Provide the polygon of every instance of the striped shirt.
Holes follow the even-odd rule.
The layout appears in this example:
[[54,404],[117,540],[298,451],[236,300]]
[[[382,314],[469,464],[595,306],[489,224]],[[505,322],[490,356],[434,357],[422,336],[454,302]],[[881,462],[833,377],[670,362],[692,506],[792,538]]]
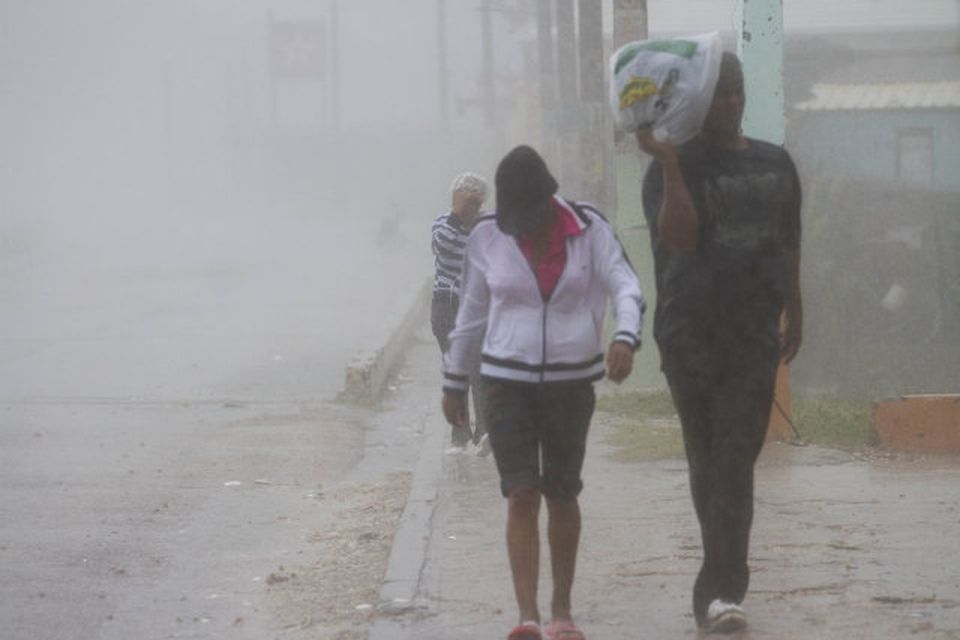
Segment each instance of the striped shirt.
[[437,217],[434,221],[432,227],[432,250],[435,257],[435,274],[433,286],[433,293],[449,293],[459,296],[464,260],[464,256],[469,230],[465,228],[458,217],[448,212]]

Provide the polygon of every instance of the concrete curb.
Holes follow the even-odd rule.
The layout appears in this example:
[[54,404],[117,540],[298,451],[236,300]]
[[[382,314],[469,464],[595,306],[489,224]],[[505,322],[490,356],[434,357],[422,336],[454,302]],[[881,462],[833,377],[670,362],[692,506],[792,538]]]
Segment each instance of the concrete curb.
[[425,607],[417,599],[432,533],[433,519],[438,500],[439,486],[438,480],[443,470],[443,446],[448,435],[444,429],[427,429],[410,487],[410,491],[393,540],[377,608],[377,615],[368,632],[367,640],[404,640],[410,636],[411,630],[404,622],[409,621],[407,615]]
[[[413,410],[421,426],[415,441],[415,457],[408,462],[413,470],[409,491],[393,537],[374,617],[368,630],[367,640],[405,640],[412,633],[410,616],[425,606],[417,599],[432,535],[433,520],[438,501],[441,476],[443,472],[443,450],[449,436],[446,428],[436,428],[437,413],[418,404]],[[428,282],[418,294],[403,321],[391,336],[387,344],[372,357],[358,362],[356,368],[347,372],[348,382],[353,381],[351,397],[379,402],[386,388],[386,381],[410,350],[414,333],[425,321],[432,288]],[[415,370],[424,365],[417,359],[423,355],[418,351],[411,363]]]
[[425,322],[430,305],[431,283],[428,279],[421,287],[400,323],[392,332],[384,345],[373,352],[359,355],[346,367],[344,388],[337,398],[343,401],[368,404],[377,404],[381,400],[389,378],[395,371],[405,352],[414,331]]
[[[368,640],[401,640],[409,636],[410,630],[404,624],[405,615],[421,607],[416,601],[432,531],[432,521],[439,491],[438,479],[443,470],[443,447],[448,436],[446,429],[430,429],[426,423],[428,416],[424,416],[422,435],[417,444],[418,450],[409,492],[393,538],[374,619],[368,631]],[[382,347],[371,353],[359,355],[346,369],[344,388],[338,399],[348,402],[377,405],[382,401],[388,380],[396,371],[409,349],[415,332],[427,322],[433,283],[429,280],[421,287],[403,318]]]

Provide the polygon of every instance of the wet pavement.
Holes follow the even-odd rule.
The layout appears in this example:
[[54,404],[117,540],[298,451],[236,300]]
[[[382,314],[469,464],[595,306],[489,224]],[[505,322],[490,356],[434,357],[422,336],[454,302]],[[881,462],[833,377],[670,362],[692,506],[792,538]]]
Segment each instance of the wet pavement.
[[[960,458],[899,456],[883,453],[855,454],[822,448],[774,443],[765,448],[757,469],[756,509],[751,551],[752,584],[744,604],[749,616],[749,628],[734,638],[841,639],[960,638]],[[504,542],[505,508],[492,459],[469,455],[443,456],[446,429],[439,411],[440,397],[435,346],[423,339],[410,350],[403,383],[393,400],[396,407],[424,407],[420,457],[413,480],[414,501],[403,516],[370,640],[504,638],[516,617]],[[598,414],[592,426],[581,501],[584,524],[574,597],[575,617],[589,639],[700,638],[689,609],[690,589],[700,563],[699,534],[689,497],[685,463],[682,459],[628,463],[615,461],[609,439],[611,426]],[[541,611],[549,612],[549,567],[544,543],[541,576]]]
[[[425,279],[419,253],[371,249],[375,219],[330,228],[327,220],[207,215],[118,221],[107,229],[48,230],[12,253],[0,246],[0,296],[5,302],[0,329],[0,639],[5,640],[109,640],[115,638],[291,638],[266,583],[279,567],[313,563],[323,553],[315,539],[343,508],[330,490],[338,481],[380,479],[384,473],[359,476],[372,412],[332,402],[342,386],[346,364],[358,353],[381,346]],[[346,271],[351,272],[350,289],[343,286]],[[408,467],[403,457],[390,464]]]

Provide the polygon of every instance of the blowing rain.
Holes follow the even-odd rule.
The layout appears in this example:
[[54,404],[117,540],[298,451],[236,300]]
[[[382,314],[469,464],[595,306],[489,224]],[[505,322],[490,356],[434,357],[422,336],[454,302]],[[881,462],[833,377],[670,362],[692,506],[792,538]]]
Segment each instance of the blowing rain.
[[6,1],[0,4],[0,480],[0,638],[15,640],[213,638],[309,640],[702,638],[960,639],[960,287],[960,4],[951,0],[478,0]]

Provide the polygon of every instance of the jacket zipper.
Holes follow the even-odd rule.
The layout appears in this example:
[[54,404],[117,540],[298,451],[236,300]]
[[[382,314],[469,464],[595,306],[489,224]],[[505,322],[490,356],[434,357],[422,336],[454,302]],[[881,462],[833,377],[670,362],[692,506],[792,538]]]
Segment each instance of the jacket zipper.
[[[541,360],[540,383],[545,382],[547,316],[549,301],[557,291],[569,267],[569,247],[567,247],[566,260],[560,275],[549,298],[542,302],[541,352]],[[515,241],[515,246],[522,260],[527,266],[528,270],[532,277],[535,290],[542,300],[542,294],[539,288],[539,282],[537,278],[536,271],[526,258],[519,246]]]
[[546,340],[546,327],[547,301],[543,301],[539,286],[539,282],[535,270],[521,250],[517,241],[515,239],[514,245],[521,260],[526,266],[528,271],[532,278],[534,290],[542,302],[541,327],[541,358],[539,380],[542,384],[544,380],[545,370]]
[[541,361],[540,382],[543,383],[545,378],[546,352],[546,334],[547,326],[546,322],[547,316],[547,307],[548,301],[544,301],[542,315],[542,329],[541,334],[542,338]]
[[[560,287],[560,285],[569,267],[569,251],[567,251],[567,259],[552,292],[548,299],[542,301],[541,353],[541,369],[539,378],[541,383],[545,382],[546,348],[547,314],[549,302]],[[528,270],[532,277],[535,290],[539,294],[542,300],[542,294],[539,288],[539,283],[535,270],[517,246],[518,251],[521,255],[522,260],[527,266]]]

